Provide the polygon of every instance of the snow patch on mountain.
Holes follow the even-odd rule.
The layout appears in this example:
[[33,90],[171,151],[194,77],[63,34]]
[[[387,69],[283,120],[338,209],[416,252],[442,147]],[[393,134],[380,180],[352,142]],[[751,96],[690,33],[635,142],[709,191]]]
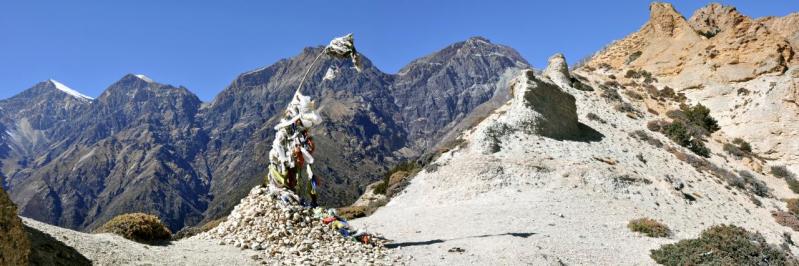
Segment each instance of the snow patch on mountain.
[[135,74],[136,77],[149,83],[153,83],[154,81],[150,78],[145,75],[141,74]]
[[70,95],[79,99],[92,100],[94,100],[94,98],[85,95],[77,91],[72,89],[64,84],[50,78],[49,82],[51,82],[56,88],[57,89]]

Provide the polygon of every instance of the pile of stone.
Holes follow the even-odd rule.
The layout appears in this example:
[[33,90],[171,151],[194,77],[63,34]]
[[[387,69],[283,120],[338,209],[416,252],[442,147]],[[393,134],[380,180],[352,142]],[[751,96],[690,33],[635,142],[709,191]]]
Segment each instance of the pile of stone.
[[[320,208],[313,209],[300,205],[297,196],[288,190],[272,187],[257,186],[234,209],[225,221],[212,230],[198,236],[207,239],[218,240],[220,245],[230,245],[243,249],[250,249],[264,253],[252,257],[268,265],[281,264],[293,265],[304,264],[320,265],[325,264],[397,264],[398,260],[383,246],[385,240],[373,233],[368,243],[363,243],[356,238],[346,237],[319,219]],[[324,210],[325,214],[331,210]]]

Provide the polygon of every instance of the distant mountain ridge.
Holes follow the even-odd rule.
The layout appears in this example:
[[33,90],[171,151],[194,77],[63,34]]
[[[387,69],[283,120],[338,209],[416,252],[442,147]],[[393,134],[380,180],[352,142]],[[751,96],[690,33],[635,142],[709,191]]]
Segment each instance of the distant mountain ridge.
[[[92,230],[119,213],[146,212],[157,214],[174,230],[225,215],[253,186],[262,182],[275,123],[297,85],[302,73],[322,48],[310,46],[298,55],[263,68],[241,74],[209,103],[204,104],[186,88],[160,84],[142,75],[127,75],[107,88],[96,100],[53,81],[43,82],[13,97],[0,101],[0,148],[0,166],[12,199],[18,204],[22,215],[56,225],[83,230]],[[510,47],[493,44],[484,38],[474,37],[412,62],[397,74],[385,74],[364,58],[363,72],[356,74],[350,62],[323,59],[311,74],[302,91],[315,99],[325,122],[317,131],[316,172],[323,177],[322,202],[331,205],[343,205],[354,201],[365,185],[379,178],[388,167],[421,154],[434,146],[478,107],[489,108],[491,98],[508,98],[503,74],[530,65]]]

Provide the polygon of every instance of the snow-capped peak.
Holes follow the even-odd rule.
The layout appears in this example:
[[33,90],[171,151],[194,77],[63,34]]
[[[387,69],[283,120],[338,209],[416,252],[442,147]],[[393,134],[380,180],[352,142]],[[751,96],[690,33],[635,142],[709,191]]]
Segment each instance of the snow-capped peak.
[[48,81],[51,82],[55,87],[57,89],[70,95],[79,99],[92,100],[94,100],[94,98],[85,95],[77,91],[72,89],[65,85],[55,80],[51,79]]
[[154,81],[145,75],[141,74],[135,74],[136,77],[146,82],[150,83],[154,82]]

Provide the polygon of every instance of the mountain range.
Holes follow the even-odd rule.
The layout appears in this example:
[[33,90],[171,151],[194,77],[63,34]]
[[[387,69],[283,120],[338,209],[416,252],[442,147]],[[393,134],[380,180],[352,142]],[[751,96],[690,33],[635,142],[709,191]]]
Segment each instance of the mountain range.
[[[119,214],[137,212],[156,213],[173,231],[226,215],[253,186],[263,182],[275,125],[299,82],[303,72],[323,47],[308,47],[298,55],[240,75],[210,102],[204,103],[187,88],[161,84],[143,75],[126,75],[110,86],[95,100],[53,80],[41,82],[13,97],[0,101],[0,163],[4,185],[23,216],[76,230],[92,230]],[[321,202],[326,205],[341,206],[354,202],[367,184],[380,178],[389,167],[428,153],[454,132],[465,127],[481,114],[486,114],[508,99],[507,83],[513,73],[530,65],[515,50],[480,37],[474,37],[413,61],[395,74],[383,73],[364,57],[363,72],[357,73],[350,62],[324,58],[312,72],[302,91],[315,99],[324,123],[313,132],[317,146],[315,172],[322,177]]]

